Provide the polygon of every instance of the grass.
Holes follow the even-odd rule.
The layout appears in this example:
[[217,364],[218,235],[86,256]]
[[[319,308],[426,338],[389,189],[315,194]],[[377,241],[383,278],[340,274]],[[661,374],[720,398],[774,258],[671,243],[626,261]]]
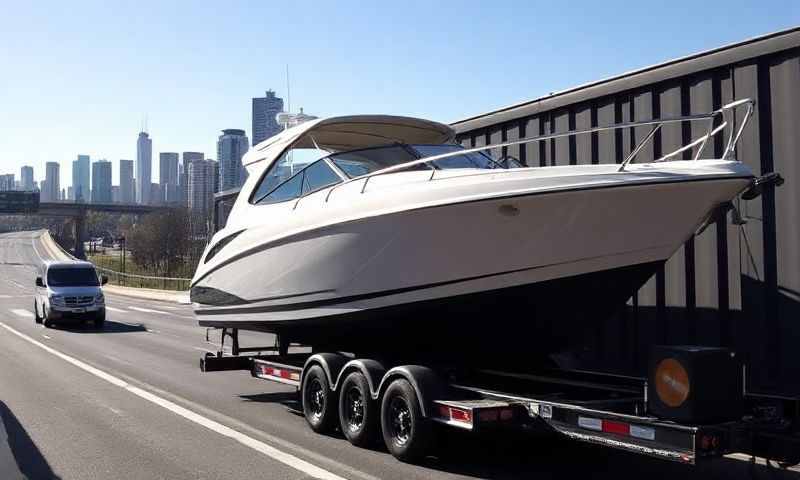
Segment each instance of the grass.
[[[163,279],[167,276],[164,272],[145,268],[135,263],[128,252],[126,256],[124,273],[128,275],[136,275],[158,277],[162,278],[144,278],[133,276],[125,276],[107,272],[100,272],[108,276],[110,284],[123,286],[181,291],[188,289],[189,280],[169,280]],[[119,272],[123,272],[121,253],[117,251],[112,253],[99,253],[87,255],[87,259],[92,262],[98,267]],[[192,278],[194,266],[182,265],[169,275],[169,277],[184,278]]]

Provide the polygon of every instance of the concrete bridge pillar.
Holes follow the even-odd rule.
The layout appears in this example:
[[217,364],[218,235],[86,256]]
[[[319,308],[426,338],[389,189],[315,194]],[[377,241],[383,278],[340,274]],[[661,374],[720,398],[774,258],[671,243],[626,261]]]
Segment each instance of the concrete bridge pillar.
[[79,215],[74,217],[74,237],[75,241],[73,255],[79,259],[85,259],[84,245],[85,237],[85,210],[82,209]]

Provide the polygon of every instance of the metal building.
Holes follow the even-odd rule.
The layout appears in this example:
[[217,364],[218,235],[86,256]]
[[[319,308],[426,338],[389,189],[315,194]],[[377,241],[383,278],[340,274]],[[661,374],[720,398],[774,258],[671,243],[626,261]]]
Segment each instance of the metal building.
[[[578,357],[592,366],[618,372],[643,374],[650,344],[686,344],[723,345],[733,347],[751,366],[748,375],[749,388],[782,393],[800,393],[800,28],[794,28],[653,66],[455,122],[459,141],[466,146],[479,146],[549,133],[556,133],[630,121],[709,112],[735,99],[748,97],[756,100],[756,111],[737,151],[738,159],[748,164],[757,175],[777,171],[787,180],[782,187],[767,189],[761,198],[737,203],[745,224],[735,226],[728,215],[688,241],[629,302],[630,307],[597,328]],[[513,155],[530,166],[620,162],[649,130],[645,127],[561,138],[504,149],[495,153]],[[638,163],[656,158],[705,133],[703,125],[665,127],[637,157]],[[713,145],[716,155],[724,149],[721,138]]]

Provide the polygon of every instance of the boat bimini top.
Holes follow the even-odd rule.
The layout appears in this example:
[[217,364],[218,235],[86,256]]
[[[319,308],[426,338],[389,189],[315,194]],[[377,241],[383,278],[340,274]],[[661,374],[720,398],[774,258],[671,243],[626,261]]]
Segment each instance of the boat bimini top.
[[423,119],[399,116],[381,115],[355,115],[325,118],[310,121],[288,129],[258,144],[247,153],[243,159],[243,163],[251,174],[270,165],[289,148],[313,148],[327,151],[331,153],[372,147],[377,145],[404,144],[440,144],[453,142],[455,131],[448,125]]

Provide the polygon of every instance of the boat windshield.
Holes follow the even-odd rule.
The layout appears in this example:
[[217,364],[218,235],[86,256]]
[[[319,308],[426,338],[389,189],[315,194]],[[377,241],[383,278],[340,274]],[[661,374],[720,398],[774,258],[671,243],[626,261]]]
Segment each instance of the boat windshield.
[[[434,160],[433,164],[440,169],[475,168],[487,169],[506,168],[502,165],[483,152],[471,152],[438,160]],[[459,151],[464,149],[461,145],[453,144],[443,144],[439,145],[413,145],[413,147],[419,154],[421,158],[430,157]]]
[[[350,178],[353,178],[368,174],[378,170],[409,162],[417,159],[413,152],[403,145],[392,145],[338,153],[334,154],[329,157],[332,162],[346,175]],[[423,165],[416,165],[409,168],[409,170],[429,170],[430,167]]]
[[[399,145],[376,147],[354,151],[343,152],[331,155],[330,159],[348,178],[356,178],[379,170],[415,160],[464,150],[462,146],[457,144],[417,145]],[[483,152],[471,152],[432,161],[433,167],[439,169],[476,168],[483,169],[516,168],[522,166],[517,160],[507,156],[503,161],[494,160],[491,156]],[[407,170],[430,170],[430,164],[420,164],[411,166]]]

